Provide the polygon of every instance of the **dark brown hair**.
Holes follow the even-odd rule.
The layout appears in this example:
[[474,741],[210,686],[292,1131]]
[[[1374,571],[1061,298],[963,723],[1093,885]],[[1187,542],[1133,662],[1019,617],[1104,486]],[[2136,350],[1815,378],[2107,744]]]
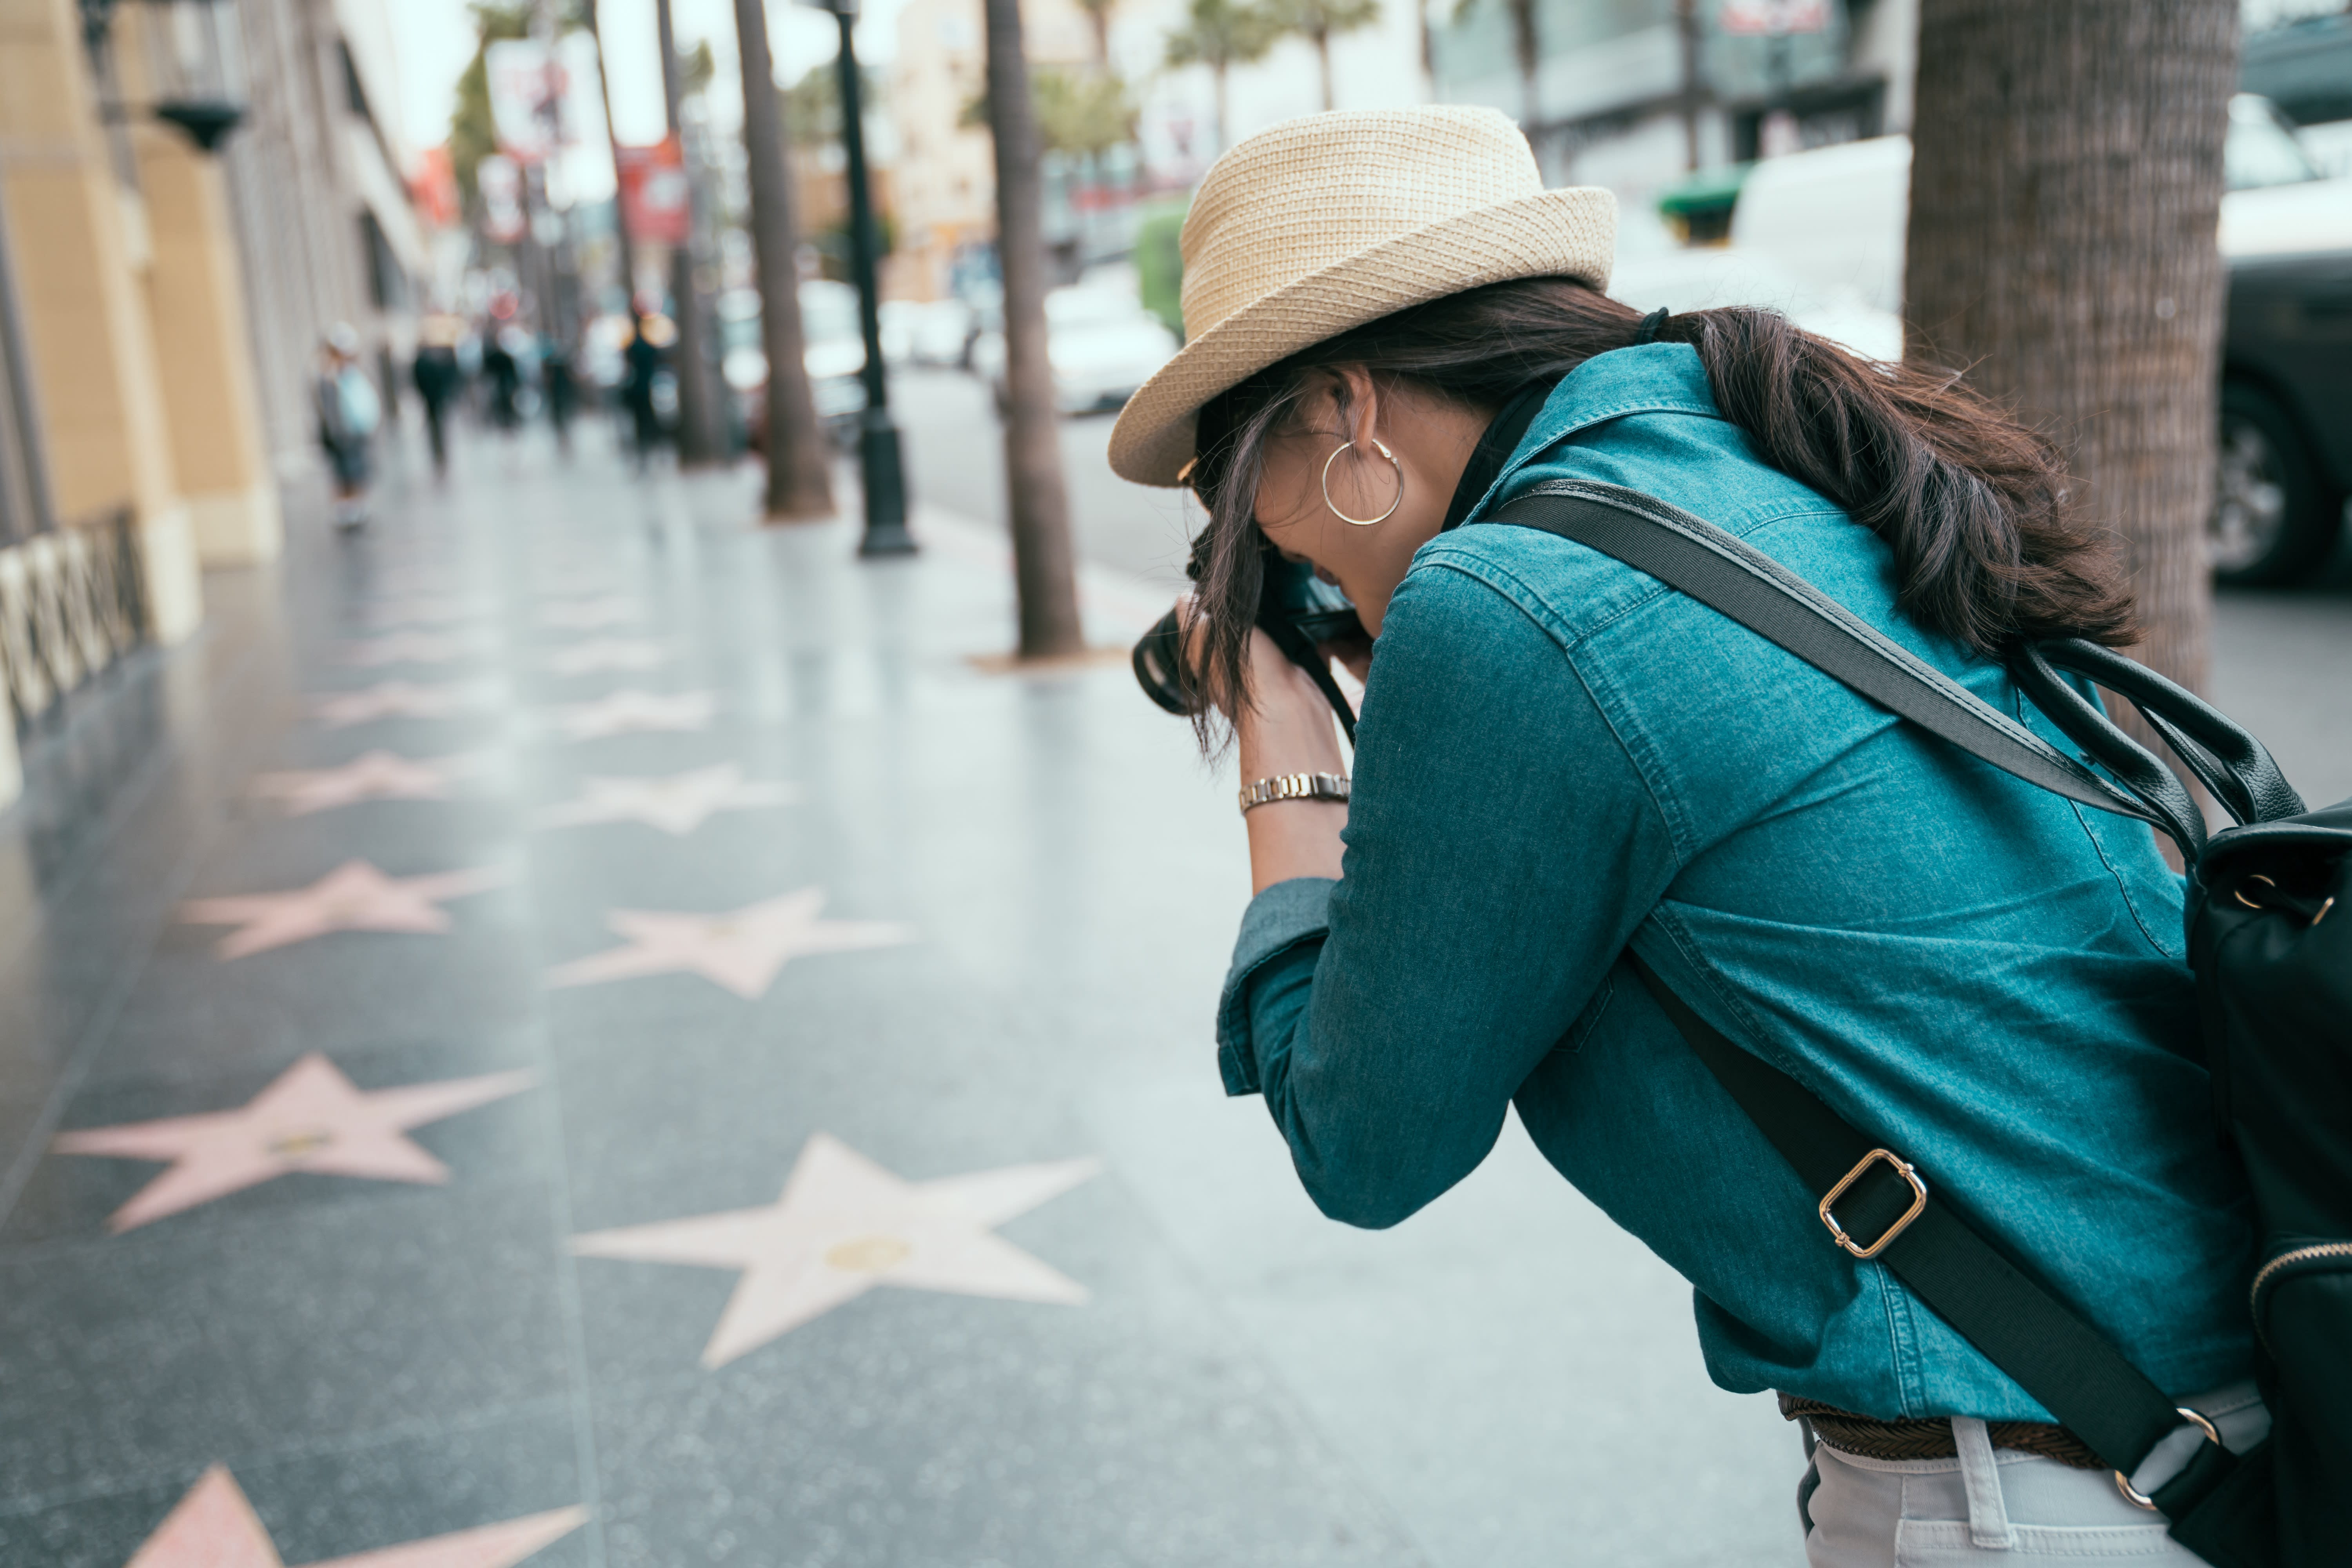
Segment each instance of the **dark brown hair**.
[[[1722,308],[1668,317],[1656,337],[1696,349],[1721,413],[1745,431],[1761,459],[1825,496],[1892,546],[1901,608],[1923,626],[1997,658],[2020,639],[2074,636],[2115,647],[2136,640],[2133,604],[2120,566],[2106,543],[2070,515],[2063,462],[2053,446],[1941,369],[1864,361],[1765,309]],[[1247,699],[1245,650],[1261,586],[1263,539],[1254,515],[1267,440],[1297,430],[1301,406],[1318,390],[1333,394],[1345,421],[1348,391],[1335,368],[1360,364],[1382,385],[1404,386],[1490,414],[1532,381],[1557,379],[1594,355],[1634,343],[1642,313],[1570,279],[1534,278],[1490,285],[1401,310],[1302,351],[1223,393],[1202,409],[1191,484],[1211,514],[1194,551],[1209,694],[1227,711]]]

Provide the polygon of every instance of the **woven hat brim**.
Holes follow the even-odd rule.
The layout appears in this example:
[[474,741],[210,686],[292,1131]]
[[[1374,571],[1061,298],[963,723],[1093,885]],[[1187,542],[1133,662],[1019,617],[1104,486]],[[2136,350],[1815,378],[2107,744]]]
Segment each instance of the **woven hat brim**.
[[1129,399],[1115,425],[1108,446],[1109,465],[1120,477],[1140,484],[1171,487],[1193,454],[1195,416],[1205,403],[1244,379],[1315,343],[1402,309],[1491,283],[1526,277],[1569,276],[1605,290],[1613,258],[1616,200],[1605,188],[1581,187],[1549,191],[1452,217],[1388,240],[1308,274],[1242,308],[1189,342]]

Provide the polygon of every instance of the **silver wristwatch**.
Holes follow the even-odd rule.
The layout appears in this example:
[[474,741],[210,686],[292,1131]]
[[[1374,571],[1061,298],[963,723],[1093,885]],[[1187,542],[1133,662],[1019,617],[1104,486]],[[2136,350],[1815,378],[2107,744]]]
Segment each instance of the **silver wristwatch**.
[[1350,781],[1346,775],[1319,773],[1297,773],[1259,779],[1242,787],[1239,793],[1240,810],[1245,814],[1255,806],[1275,802],[1297,799],[1319,799],[1344,802],[1349,799]]

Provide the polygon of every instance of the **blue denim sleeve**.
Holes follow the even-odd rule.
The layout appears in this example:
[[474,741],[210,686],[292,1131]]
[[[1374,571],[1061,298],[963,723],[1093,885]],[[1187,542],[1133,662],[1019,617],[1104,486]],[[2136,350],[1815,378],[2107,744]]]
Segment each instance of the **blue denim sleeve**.
[[1337,882],[1325,878],[1302,878],[1274,884],[1256,895],[1245,910],[1218,1011],[1217,1030],[1220,1067],[1228,1095],[1256,1093],[1261,1089],[1254,1041],[1261,1030],[1274,1038],[1286,1036],[1305,1006],[1315,964],[1326,931],[1328,898]]
[[1449,1188],[1484,1158],[1519,1086],[1563,1037],[1678,863],[1664,815],[1538,600],[1490,563],[1423,563],[1409,574],[1390,605],[1364,701],[1341,879],[1289,881],[1266,889],[1249,908],[1220,1015],[1221,1059],[1229,1090],[1263,1092],[1308,1194],[1331,1217],[1375,1228],[1397,1223]]

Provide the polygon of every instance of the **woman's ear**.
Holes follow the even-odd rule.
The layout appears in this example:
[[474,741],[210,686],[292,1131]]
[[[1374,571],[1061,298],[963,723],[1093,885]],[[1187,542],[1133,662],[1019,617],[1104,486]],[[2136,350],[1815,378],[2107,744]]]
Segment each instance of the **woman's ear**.
[[1339,389],[1344,410],[1343,439],[1352,442],[1358,452],[1372,451],[1370,444],[1379,430],[1381,412],[1380,389],[1367,368],[1360,364],[1349,364],[1338,367],[1332,374],[1340,385]]

